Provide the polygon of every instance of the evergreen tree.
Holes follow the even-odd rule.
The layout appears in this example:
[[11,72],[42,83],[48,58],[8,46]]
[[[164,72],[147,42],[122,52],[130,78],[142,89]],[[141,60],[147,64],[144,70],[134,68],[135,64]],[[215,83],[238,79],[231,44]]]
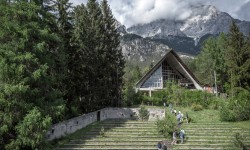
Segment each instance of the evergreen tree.
[[74,27],[72,40],[74,48],[74,55],[75,53],[74,62],[75,67],[72,72],[75,76],[74,82],[76,81],[73,88],[77,97],[77,109],[86,112],[95,110],[109,106],[116,106],[120,105],[121,101],[119,101],[121,96],[122,82],[123,70],[124,62],[120,47],[119,46],[119,35],[116,30],[115,25],[115,20],[112,15],[111,11],[107,3],[107,1],[103,1],[101,5],[95,0],[89,0],[86,6],[82,5],[78,6],[74,9]]
[[52,122],[60,120],[63,118],[64,106],[62,99],[62,94],[60,90],[60,74],[57,69],[61,67],[58,61],[62,60],[58,56],[60,53],[60,48],[59,46],[60,40],[57,35],[52,32],[51,29],[47,23],[45,13],[42,8],[32,1],[31,2],[23,1],[16,1],[8,4],[4,2],[0,3],[1,14],[0,21],[0,84],[0,121],[0,149],[29,149],[42,148],[44,146],[44,134]]
[[235,22],[232,22],[232,24],[230,28],[230,31],[228,39],[228,48],[226,52],[225,53],[225,60],[227,68],[228,68],[227,73],[228,74],[231,88],[231,94],[234,95],[235,95],[235,88],[240,87],[240,88],[244,88],[248,87],[249,83],[246,83],[246,76],[243,74],[249,74],[249,53],[247,49],[244,45],[246,45],[245,42],[244,38],[243,33],[241,33]]
[[250,31],[246,41],[244,48],[244,58],[242,59],[245,59],[245,62],[243,66],[242,67],[245,73],[242,78],[244,81],[243,80],[244,85],[243,86],[248,90],[250,90]]
[[211,37],[206,40],[203,45],[201,53],[200,53],[195,61],[195,67],[199,70],[196,73],[199,78],[202,82],[202,83],[207,84],[213,85],[215,84],[214,77],[214,72],[216,72],[217,84],[223,87],[225,83],[227,80],[227,76],[225,76],[226,72],[225,65],[224,54],[227,47],[226,41],[227,41],[226,37],[224,33],[222,33],[217,37]]
[[103,36],[104,36],[103,32],[102,13],[98,3],[94,0],[89,0],[85,8],[85,5],[77,6],[74,11],[74,27],[72,41],[75,48],[74,57],[73,55],[74,61],[75,66],[72,74],[74,74],[74,88],[75,94],[77,98],[79,110],[86,112],[93,111],[102,107],[99,103],[102,99],[101,94],[104,91],[100,90],[103,85],[101,85],[103,78],[104,71],[102,55],[103,53]]
[[103,0],[101,4],[102,11],[103,15],[103,19],[105,30],[104,43],[104,51],[105,49],[104,58],[104,62],[106,65],[106,78],[108,82],[106,83],[107,87],[107,92],[105,93],[109,95],[110,96],[105,99],[110,100],[111,100],[112,105],[115,106],[120,106],[121,104],[121,96],[123,81],[122,83],[122,78],[124,74],[123,70],[124,68],[124,60],[120,46],[120,43],[119,34],[116,29],[116,21],[108,4],[107,0]]
[[90,78],[94,72],[94,70],[92,67],[91,61],[93,57],[93,56],[92,52],[89,47],[92,43],[91,38],[92,38],[91,34],[90,25],[90,20],[88,16],[88,12],[85,6],[83,4],[75,7],[73,13],[74,11],[73,20],[73,33],[72,38],[73,50],[71,58],[72,60],[71,65],[74,66],[71,70],[71,89],[70,93],[73,97],[74,101],[74,106],[73,104],[74,109],[80,109],[84,112],[90,111],[91,108],[89,99],[90,99],[92,93],[91,92],[90,81],[91,83],[92,78]]
[[69,0],[55,0],[53,4],[54,13],[56,14],[56,17],[57,31],[61,38],[63,43],[62,44],[62,54],[64,55],[65,61],[63,65],[66,66],[61,70],[65,75],[65,79],[63,83],[62,89],[64,89],[64,97],[66,101],[66,107],[67,105],[69,112],[66,114],[71,114],[71,108],[69,107],[73,104],[70,104],[74,101],[74,97],[73,95],[74,93],[72,85],[74,85],[73,79],[72,76],[73,71],[72,70],[74,67],[73,49],[72,45],[70,41],[72,37],[72,32],[73,28],[72,21],[72,13],[71,11],[72,7],[70,2],[69,4]]

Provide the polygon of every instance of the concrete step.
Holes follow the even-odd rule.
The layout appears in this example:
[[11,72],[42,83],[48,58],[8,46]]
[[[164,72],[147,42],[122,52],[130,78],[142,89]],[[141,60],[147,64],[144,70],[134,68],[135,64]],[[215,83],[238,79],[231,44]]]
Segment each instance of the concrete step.
[[[157,132],[157,129],[152,129],[154,128],[150,129],[132,129],[134,128],[128,129],[124,129],[120,128],[122,129],[104,129],[104,133],[105,131],[120,132],[128,132],[126,133],[134,132]],[[102,130],[98,129],[92,129],[89,131],[94,132],[99,132]]]
[[80,146],[94,146],[96,147],[100,146],[98,147],[109,146],[120,146],[118,147],[123,146],[134,146],[136,147],[141,146],[145,147],[143,146],[151,146],[156,145],[156,143],[148,142],[140,142],[142,143],[136,142],[125,142],[121,143],[120,141],[120,143],[116,142],[102,143],[104,142],[100,143],[95,142],[97,143],[92,142],[94,143],[81,143],[83,144],[75,143],[71,143],[63,145],[65,146],[75,146],[79,147]]
[[144,141],[150,141],[154,140],[161,141],[165,139],[162,137],[149,137],[151,138],[146,137],[142,138],[144,137],[140,138],[128,137],[118,138],[111,137],[107,138],[83,138],[78,140],[88,141],[86,140],[91,141],[106,141],[104,140],[109,141],[111,141],[115,142],[120,141],[137,141],[135,140]]
[[206,133],[207,132],[212,133],[210,132],[223,133],[229,132],[238,133],[250,133],[250,131],[242,130],[243,129],[233,130],[203,130],[189,129],[185,129],[184,127],[186,133],[187,132],[191,132],[189,133],[193,132],[197,132],[195,133],[199,132]]
[[196,131],[203,130],[243,130],[241,128],[227,127],[223,128],[209,127],[204,127],[202,128],[198,127],[200,128],[186,127],[180,127],[185,129],[188,130],[192,130],[190,129],[194,130],[198,130]]
[[[229,136],[234,136],[235,134],[236,133],[228,132],[223,133],[213,132],[208,133],[210,132],[191,132],[193,133],[186,132],[186,136],[190,136],[188,135],[193,136],[222,136],[220,135]],[[242,135],[248,136],[246,135],[250,136],[250,133],[243,133]]]
[[[105,133],[104,131],[105,135],[122,135],[120,136],[127,135],[136,135],[140,134],[149,135],[160,135],[158,133],[154,132],[147,132],[149,131],[145,132],[135,133],[134,132],[128,133],[124,131],[119,131],[115,132],[111,131],[105,131]],[[100,132],[96,131],[91,131],[85,134],[86,135],[100,135]]]
[[105,124],[156,124],[156,122],[154,121],[127,121],[123,122],[115,121],[104,121],[100,123]]
[[138,148],[156,148],[156,144],[154,145],[148,146],[150,145],[117,145],[113,144],[105,145],[98,145],[100,146],[94,145],[86,145],[82,144],[84,145],[65,145],[61,148],[97,148],[95,149],[102,148],[123,148],[121,149],[126,148],[134,148],[134,150],[136,150]]
[[[217,150],[217,148],[226,149],[236,149],[233,144],[232,142],[231,144],[225,143],[217,143],[219,144],[215,143],[217,144],[209,143],[203,143],[191,144],[187,144],[183,143],[185,144],[178,144],[174,145],[174,147],[172,148],[177,149],[198,149],[196,148],[203,149],[207,149],[212,148],[212,149],[216,148]],[[248,145],[246,146],[250,148],[250,145]]]
[[163,139],[157,138],[159,139],[137,139],[139,140],[131,139],[116,139],[116,140],[108,138],[103,138],[101,139],[96,139],[80,140],[71,140],[70,143],[79,143],[94,142],[137,142],[141,143],[146,142],[158,142],[162,140]]
[[156,150],[156,147],[151,147],[153,148],[135,148],[137,149],[133,148],[58,148],[55,150]]
[[127,126],[121,127],[123,126],[110,127],[106,127],[106,128],[101,126],[99,127],[94,128],[97,129],[103,129],[101,128],[108,129],[125,129],[123,130],[130,129],[128,130],[132,129],[136,130],[137,129],[156,129],[156,125],[155,127],[150,127],[144,126],[146,127],[142,126],[143,127],[137,126],[138,127],[131,126]]
[[116,135],[106,135],[103,137],[99,135],[84,135],[83,138],[122,138],[120,139],[127,138],[140,138],[138,139],[143,138],[143,139],[148,138],[158,138],[162,137],[163,139],[163,136],[155,135],[125,135],[127,136],[123,135],[124,136]]

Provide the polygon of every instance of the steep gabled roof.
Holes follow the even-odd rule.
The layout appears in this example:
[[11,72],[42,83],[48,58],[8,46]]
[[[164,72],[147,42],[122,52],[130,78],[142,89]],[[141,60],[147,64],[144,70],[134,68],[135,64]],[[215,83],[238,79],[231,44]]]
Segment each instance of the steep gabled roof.
[[194,75],[183,62],[179,56],[171,49],[168,50],[170,51],[167,51],[165,55],[152,67],[140,80],[136,83],[136,87],[139,88],[140,88],[143,83],[156,71],[163,62],[168,56],[171,53],[181,65],[188,73],[196,83],[200,86],[200,83]]

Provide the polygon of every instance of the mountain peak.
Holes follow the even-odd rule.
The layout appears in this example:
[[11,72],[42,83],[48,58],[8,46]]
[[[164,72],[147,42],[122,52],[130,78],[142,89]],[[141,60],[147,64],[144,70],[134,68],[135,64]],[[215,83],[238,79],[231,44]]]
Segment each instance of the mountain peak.
[[209,19],[209,18],[218,16],[221,12],[214,6],[210,5],[198,5],[194,6],[195,5],[191,6],[192,13],[191,14],[189,18],[191,17],[191,18],[196,16],[200,16],[204,18],[205,19]]
[[[228,14],[219,10],[215,6],[209,5],[194,5],[189,8],[191,8],[191,12],[188,18],[183,20],[179,21],[172,19],[161,19],[145,24],[135,25],[127,29],[128,32],[139,35],[143,37],[152,37],[163,38],[168,36],[172,36],[191,37],[195,39],[199,39],[201,37],[205,35],[210,34],[214,35],[223,32],[227,33],[229,30],[231,22],[235,19]],[[239,21],[236,22],[240,29],[246,36],[250,31],[250,25],[249,27],[250,22]]]

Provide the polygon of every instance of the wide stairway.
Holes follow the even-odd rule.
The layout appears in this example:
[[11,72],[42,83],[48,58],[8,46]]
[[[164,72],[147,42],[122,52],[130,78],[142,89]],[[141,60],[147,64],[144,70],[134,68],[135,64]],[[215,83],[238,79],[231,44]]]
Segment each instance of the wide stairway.
[[[156,150],[156,144],[160,141],[165,139],[156,132],[156,126],[155,122],[145,121],[146,122],[139,121],[117,120],[107,120],[102,122],[97,126],[95,126],[85,133],[81,138],[72,140],[68,143],[61,146],[56,150]],[[238,150],[234,147],[235,135],[236,133],[240,133],[244,138],[244,142],[246,149],[250,149],[250,131],[242,130],[241,128],[235,127],[228,123],[188,123],[190,124],[185,124],[180,128],[185,130],[186,134],[184,144],[180,144],[180,141],[178,137],[178,144],[173,146],[173,150],[183,149],[202,150],[229,149]]]
[[174,149],[180,149],[184,150],[188,149],[197,150],[202,150],[224,149],[229,150],[227,149],[232,149],[237,150],[237,149],[234,145],[235,137],[236,133],[239,133],[244,136],[243,141],[245,145],[247,147],[245,148],[250,150],[250,131],[242,130],[241,128],[235,127],[228,123],[188,123],[190,124],[185,124],[181,127],[185,130],[186,135],[185,139],[184,144],[180,144],[174,145]]
[[117,120],[108,120],[100,123],[100,125],[91,129],[83,135],[81,139],[76,139],[72,140],[68,143],[57,149],[58,150],[156,150],[156,143],[164,139],[163,137],[158,134],[156,130],[156,126],[155,122],[145,121],[146,122],[139,121]]

